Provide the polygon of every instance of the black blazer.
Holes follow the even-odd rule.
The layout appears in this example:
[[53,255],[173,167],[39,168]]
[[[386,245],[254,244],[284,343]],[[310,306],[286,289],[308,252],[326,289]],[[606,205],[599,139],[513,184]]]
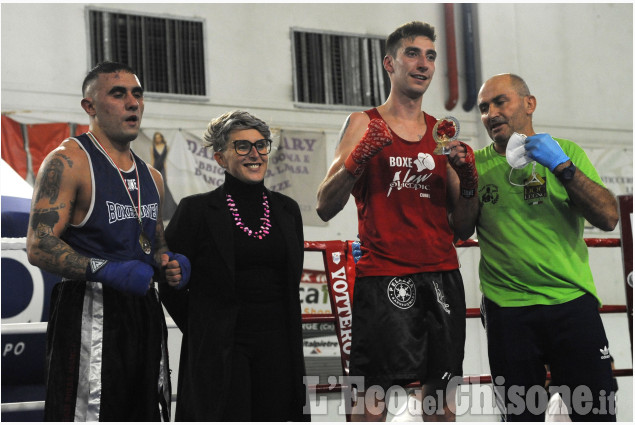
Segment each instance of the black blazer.
[[[165,231],[166,240],[170,250],[185,255],[191,261],[192,269],[190,282],[184,290],[178,291],[164,283],[160,284],[160,297],[167,310],[183,333],[178,376],[176,415],[176,421],[218,421],[228,397],[238,397],[227,390],[230,377],[228,362],[231,357],[238,309],[235,288],[234,224],[226,204],[224,186],[207,193],[194,195],[182,199]],[[291,416],[294,421],[310,421],[310,415],[302,414],[306,398],[303,380],[305,370],[303,353],[299,289],[304,257],[304,243],[302,221],[298,204],[288,196],[267,190],[273,222],[281,228],[286,246],[287,258],[288,304],[287,312],[290,325],[292,367],[296,384],[296,398]]]

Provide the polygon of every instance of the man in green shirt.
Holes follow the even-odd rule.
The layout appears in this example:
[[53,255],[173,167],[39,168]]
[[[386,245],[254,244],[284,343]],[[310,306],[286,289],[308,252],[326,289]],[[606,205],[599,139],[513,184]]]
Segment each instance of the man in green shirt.
[[604,185],[583,150],[571,141],[553,138],[547,133],[536,134],[531,119],[538,103],[521,77],[511,74],[500,74],[484,82],[478,96],[478,104],[483,124],[494,143],[474,153],[479,179],[479,214],[476,227],[481,253],[479,272],[483,301],[481,309],[488,340],[488,353],[498,406],[507,421],[543,421],[548,398],[544,388],[546,363],[550,366],[554,389],[560,392],[573,420],[615,420],[614,397],[608,343],[598,310],[600,304],[589,265],[587,248],[583,238],[584,220],[605,231],[614,229],[618,221],[617,200]]

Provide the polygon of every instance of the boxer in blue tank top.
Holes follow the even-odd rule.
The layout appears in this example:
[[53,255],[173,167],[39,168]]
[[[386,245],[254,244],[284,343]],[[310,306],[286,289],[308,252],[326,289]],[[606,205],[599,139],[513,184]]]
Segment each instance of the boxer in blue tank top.
[[[100,257],[110,260],[138,259],[152,266],[154,261],[151,255],[143,252],[139,239],[142,231],[137,219],[139,195],[141,199],[141,216],[144,234],[150,239],[154,239],[157,221],[159,202],[159,192],[147,166],[136,154],[132,153],[136,167],[128,171],[120,171],[113,166],[95,138],[91,133],[86,133],[75,139],[90,158],[91,162],[91,178],[96,187],[94,199],[91,203],[91,212],[80,226],[70,225],[61,238],[80,253],[90,257]],[[112,182],[114,183],[102,186],[98,182]]]
[[146,164],[130,150],[130,143],[137,137],[143,112],[143,91],[133,70],[121,63],[105,62],[92,69],[84,80],[82,106],[90,119],[90,131],[75,138],[69,138],[47,156],[36,178],[27,241],[27,253],[31,263],[64,278],[53,289],[47,335],[47,388],[44,419],[50,421],[157,421],[170,419],[171,387],[166,343],[167,333],[163,312],[155,287],[155,281],[163,281],[180,290],[189,281],[190,265],[186,256],[169,252],[164,238],[161,205],[164,189],[161,174]]

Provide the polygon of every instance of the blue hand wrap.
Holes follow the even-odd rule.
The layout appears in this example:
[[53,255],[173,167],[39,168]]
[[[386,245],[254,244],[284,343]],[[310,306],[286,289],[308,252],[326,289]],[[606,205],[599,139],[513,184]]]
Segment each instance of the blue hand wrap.
[[564,152],[558,143],[547,133],[539,133],[526,138],[525,149],[527,152],[529,157],[546,167],[552,172],[559,165],[570,160],[570,159]]
[[144,296],[150,287],[154,273],[153,268],[148,264],[138,260],[122,261],[111,261],[95,258],[91,258],[86,271],[86,279],[89,281],[99,282],[118,290],[130,294],[140,296]]
[[188,283],[190,278],[191,272],[191,265],[189,259],[185,256],[181,254],[171,252],[170,250],[165,253],[168,255],[170,261],[175,260],[178,262],[181,270],[181,275],[182,277],[180,282],[175,288],[179,290],[185,287]]

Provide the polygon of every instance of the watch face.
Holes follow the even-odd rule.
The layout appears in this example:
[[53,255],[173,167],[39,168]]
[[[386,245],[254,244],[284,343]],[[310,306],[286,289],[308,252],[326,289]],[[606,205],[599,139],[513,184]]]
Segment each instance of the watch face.
[[564,181],[568,181],[572,180],[576,170],[576,168],[573,164],[563,169],[559,177],[560,180]]

